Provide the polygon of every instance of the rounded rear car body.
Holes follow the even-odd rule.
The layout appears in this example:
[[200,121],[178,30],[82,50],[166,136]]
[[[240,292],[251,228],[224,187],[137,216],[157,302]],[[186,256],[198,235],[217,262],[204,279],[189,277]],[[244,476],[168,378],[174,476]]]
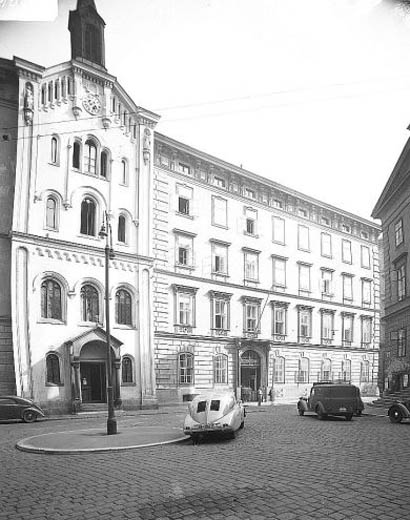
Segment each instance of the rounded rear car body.
[[4,396],[0,396],[0,420],[9,420],[20,419],[26,422],[32,422],[36,421],[38,417],[44,417],[45,415],[42,409],[31,400],[29,399],[16,396],[11,396],[8,395]]
[[244,426],[245,410],[243,404],[231,393],[216,393],[214,394],[196,396],[191,402],[188,407],[189,411],[185,418],[183,429],[185,434],[192,437],[204,434],[214,433],[233,434],[239,429]]

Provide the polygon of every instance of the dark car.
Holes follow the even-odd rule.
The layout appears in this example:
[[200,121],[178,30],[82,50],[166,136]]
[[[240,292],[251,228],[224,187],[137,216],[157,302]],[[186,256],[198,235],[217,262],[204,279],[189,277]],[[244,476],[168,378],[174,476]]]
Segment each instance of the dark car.
[[301,397],[297,404],[298,413],[302,416],[307,412],[312,412],[316,413],[319,419],[325,419],[328,415],[337,416],[344,416],[349,422],[354,415],[361,415],[364,405],[360,395],[360,391],[358,387],[348,383],[339,383],[326,382],[322,383],[313,383],[309,397]]
[[40,407],[35,404],[32,400],[15,396],[0,396],[0,420],[5,420],[20,419],[27,423],[35,422],[40,417],[44,417],[44,413]]
[[388,414],[389,418],[392,423],[400,423],[404,419],[410,419],[410,400],[405,401],[395,401],[388,410]]

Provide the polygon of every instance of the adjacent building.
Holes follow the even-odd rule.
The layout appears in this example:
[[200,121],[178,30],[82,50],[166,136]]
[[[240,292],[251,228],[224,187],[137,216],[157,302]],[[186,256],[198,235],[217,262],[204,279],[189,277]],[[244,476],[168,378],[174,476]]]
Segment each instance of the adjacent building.
[[410,161],[410,139],[406,144],[373,211],[372,216],[382,220],[382,237],[383,242],[385,293],[383,301],[383,323],[385,332],[380,355],[381,386],[383,390],[390,392],[396,392],[410,389],[410,351],[408,347],[408,340],[410,333],[410,298],[408,285],[409,281],[410,267],[408,255],[410,244],[410,182],[408,173]]
[[[254,399],[259,388],[271,399],[295,398],[317,380],[345,380],[359,384],[364,393],[375,393],[378,367],[380,285],[378,247],[378,225],[287,188],[154,131],[160,116],[137,105],[104,65],[104,23],[93,0],[78,0],[77,9],[70,12],[71,60],[48,68],[17,58],[0,60],[0,158],[0,392],[32,397],[51,413],[76,411],[105,402],[107,369],[112,373],[116,405],[137,408],[190,400],[196,394],[214,389],[232,390],[247,400]],[[111,366],[106,359],[107,299],[111,326]],[[112,250],[108,271],[105,262],[105,244]]]
[[371,222],[296,192],[160,134],[155,133],[154,198],[155,318],[157,396],[160,401],[190,400],[194,394],[213,389],[233,389],[245,399],[255,400],[259,387],[269,399],[294,398],[305,392],[312,383],[321,380],[344,380],[360,385],[363,394],[375,394],[377,385],[380,326],[379,311],[380,297],[378,242],[380,228]]

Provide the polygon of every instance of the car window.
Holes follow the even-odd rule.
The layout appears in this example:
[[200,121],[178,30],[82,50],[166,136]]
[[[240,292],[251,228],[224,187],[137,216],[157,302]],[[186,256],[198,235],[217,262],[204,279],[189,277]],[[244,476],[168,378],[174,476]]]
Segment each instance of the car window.
[[0,405],[13,404],[15,404],[15,401],[13,399],[1,398],[0,399]]
[[210,410],[213,411],[219,411],[220,407],[220,400],[211,400]]
[[199,401],[198,404],[197,409],[197,413],[205,412],[206,408],[206,401]]

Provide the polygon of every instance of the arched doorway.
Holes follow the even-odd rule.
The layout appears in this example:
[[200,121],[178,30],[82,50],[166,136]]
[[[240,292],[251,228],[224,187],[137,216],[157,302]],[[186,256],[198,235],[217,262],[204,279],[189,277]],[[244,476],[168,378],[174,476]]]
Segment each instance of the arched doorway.
[[252,350],[245,350],[241,356],[241,364],[240,369],[241,373],[241,377],[242,399],[245,401],[257,401],[257,392],[261,384],[261,360],[259,354]]
[[106,344],[100,341],[91,341],[82,347],[80,355],[80,370],[81,392],[81,399],[83,403],[102,403],[106,402]]

